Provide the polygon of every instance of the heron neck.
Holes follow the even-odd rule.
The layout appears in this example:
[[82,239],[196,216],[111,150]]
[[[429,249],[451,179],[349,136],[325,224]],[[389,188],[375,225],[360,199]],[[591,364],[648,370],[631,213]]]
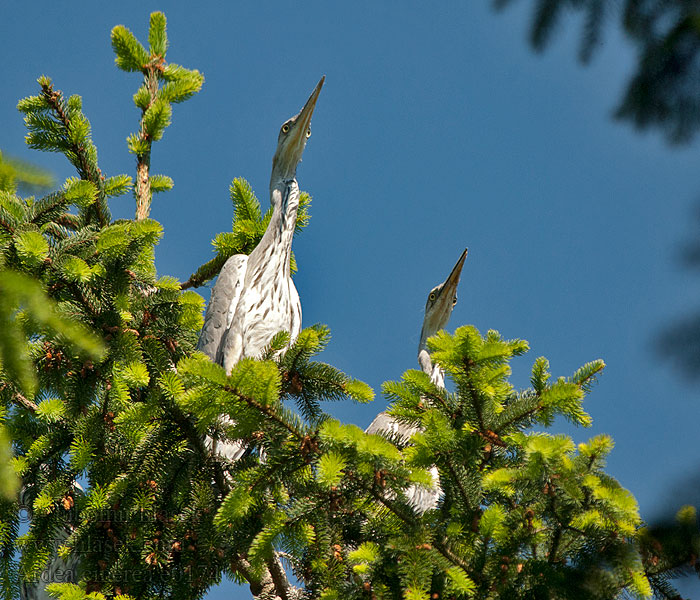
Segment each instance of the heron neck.
[[432,374],[433,366],[427,347],[427,339],[436,332],[426,328],[427,323],[425,323],[421,331],[420,339],[418,349],[418,361],[422,371],[430,375]]
[[283,181],[271,182],[270,189],[270,201],[273,209],[271,218],[263,237],[250,256],[249,263],[259,263],[260,268],[267,270],[283,271],[286,276],[290,277],[290,264],[291,246],[296,224],[296,218],[299,202],[299,188],[295,179]]
[[444,374],[441,368],[433,362],[427,347],[427,339],[438,332],[430,326],[427,330],[425,326],[422,330],[418,350],[418,360],[421,370],[430,376],[432,382],[439,387],[445,387],[444,380]]
[[424,348],[419,348],[418,359],[419,364],[422,371],[429,375],[433,374],[432,373],[433,367],[431,359],[427,349],[423,347]]

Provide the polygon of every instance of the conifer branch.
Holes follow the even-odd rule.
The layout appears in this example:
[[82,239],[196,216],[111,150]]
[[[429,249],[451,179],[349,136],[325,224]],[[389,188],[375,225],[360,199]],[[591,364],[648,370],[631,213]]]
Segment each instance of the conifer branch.
[[[509,426],[522,421],[527,418],[537,413],[542,408],[538,400],[538,404],[531,408],[526,410],[519,414],[514,416],[506,422],[500,424],[497,429],[501,431],[505,430]],[[537,392],[537,397],[541,396]]]
[[289,582],[285,572],[277,554],[273,552],[273,556],[267,561],[267,567],[273,581],[277,594],[283,600],[290,600],[290,592],[292,587]]
[[[261,472],[259,477],[251,483],[248,487],[249,491],[251,492],[257,488],[261,484],[267,483],[273,479],[273,475],[281,469],[287,463],[277,463],[277,464],[265,471]],[[295,468],[290,471],[286,472],[290,474],[302,468],[305,464]]]
[[[483,412],[481,404],[479,400],[477,392],[470,379],[467,384],[467,388],[471,402],[475,412],[478,423],[478,427],[481,432],[487,429],[484,422]],[[471,359],[465,358],[463,365],[465,375],[469,375],[469,374],[474,363]]]
[[140,332],[137,330],[132,328],[116,326],[109,326],[103,323],[102,329],[110,334],[123,333],[130,333],[137,337],[140,337]]
[[461,479],[458,475],[448,455],[443,454],[441,455],[445,458],[445,462],[452,477],[454,482],[456,483],[463,500],[466,506],[473,509],[470,502],[469,497],[462,483]]
[[183,291],[193,287],[199,287],[204,283],[195,278],[193,273],[187,281],[180,284],[180,289]]
[[83,292],[80,288],[76,283],[70,283],[69,286],[73,293],[79,300],[82,306],[86,308],[90,314],[93,319],[97,319],[100,313],[92,304],[87,298]]
[[53,220],[56,224],[69,230],[75,231],[78,229],[78,225],[76,224],[74,215],[62,215]]
[[246,396],[239,393],[235,388],[226,385],[221,388],[234,395],[238,398],[242,400],[247,404],[265,415],[271,420],[277,423],[289,431],[292,435],[300,440],[304,438],[304,434],[298,431],[272,411],[269,407],[263,405],[252,398]]
[[551,564],[556,562],[556,556],[558,551],[562,533],[563,525],[556,513],[556,498],[552,483],[549,480],[547,484],[549,486],[551,495],[550,498],[550,509],[556,520],[558,525],[554,531],[552,538],[552,542],[548,554],[548,562]]
[[442,542],[434,542],[433,546],[442,556],[455,565],[461,567],[474,581],[482,581],[483,579],[480,573],[474,572],[469,564],[463,560],[456,554],[447,545]]
[[[562,545],[560,540],[558,546],[561,554],[565,554],[571,546],[575,544],[577,541],[575,537],[571,535],[569,542]],[[564,525],[562,531],[568,531],[573,532],[578,535],[585,538],[585,532],[577,528],[570,525]]]
[[[141,221],[149,217],[153,194],[171,189],[174,183],[168,176],[150,174],[151,145],[162,138],[165,129],[170,125],[172,113],[171,103],[181,102],[189,98],[200,90],[204,80],[203,76],[196,70],[189,70],[174,64],[166,64],[165,56],[168,46],[165,15],[161,12],[155,12],[150,15],[148,42],[151,48],[147,50],[126,27],[119,25],[113,28],[111,34],[112,47],[116,55],[115,62],[120,69],[129,72],[139,72],[144,76],[143,83],[133,97],[134,103],[142,110],[138,133],[132,134],[127,138],[129,150],[137,156],[137,169],[134,193],[136,202],[135,221]],[[164,80],[166,84],[161,88],[159,83]]]
[[552,539],[552,543],[549,551],[548,562],[552,563],[556,562],[556,556],[561,537],[562,531],[561,527],[558,527],[555,531]]
[[[417,525],[418,521],[413,514],[409,514],[390,500],[380,493],[373,487],[368,490],[374,498],[387,508],[402,521],[407,525],[413,528]],[[482,579],[480,575],[472,572],[471,566],[451,550],[447,544],[439,542],[434,542],[434,548],[445,558],[453,564],[463,569],[473,580],[478,581]],[[466,492],[462,488],[462,492],[466,499]],[[459,480],[454,473],[455,482]],[[465,504],[469,505],[469,502],[465,500]]]
[[[462,568],[472,579],[477,580],[481,579],[480,575],[472,572],[471,566],[451,550],[448,545],[441,542],[434,542],[433,547],[448,560],[453,564]],[[385,496],[379,493],[375,489],[371,489],[371,495],[387,508],[402,521],[411,527],[415,527],[417,523],[416,518],[412,515],[407,515],[406,512],[398,508],[395,503],[386,498]]]
[[289,585],[286,581],[286,574],[282,571],[284,578],[284,582],[277,584],[271,571],[269,563],[267,567],[263,569],[262,577],[258,578],[253,575],[253,569],[249,562],[243,557],[239,557],[232,561],[232,566],[235,571],[241,574],[246,581],[248,581],[251,592],[255,598],[270,600],[289,600]]
[[[163,407],[181,429],[189,443],[193,446],[199,455],[203,457],[208,457],[211,453],[206,447],[202,438],[191,421],[174,403],[164,403]],[[226,482],[221,465],[216,461],[214,462],[215,480],[216,484],[223,498],[231,488]]]
[[47,104],[56,115],[66,133],[64,143],[67,143],[70,153],[74,155],[76,160],[72,161],[82,178],[93,183],[102,197],[98,198],[91,207],[94,211],[101,227],[106,227],[111,219],[104,209],[103,204],[104,177],[98,165],[93,165],[89,158],[84,145],[73,142],[69,134],[71,123],[64,106],[63,96],[60,90],[54,90],[50,80],[41,78],[41,94]]
[[14,233],[15,229],[11,224],[0,216],[0,227],[5,230],[9,233]]
[[181,290],[185,290],[194,287],[199,287],[203,285],[208,281],[212,279],[218,275],[226,261],[228,257],[223,257],[220,255],[217,256],[198,268],[195,273],[191,274],[187,281],[181,284]]
[[408,513],[375,489],[369,489],[372,496],[387,508],[401,520],[408,525],[415,527],[417,522],[417,521],[414,515]]
[[[28,399],[19,392],[15,390],[12,393],[12,400],[20,406],[34,413],[38,410],[38,405],[32,401]],[[0,391],[5,390],[8,386],[8,382],[2,382],[0,385]]]

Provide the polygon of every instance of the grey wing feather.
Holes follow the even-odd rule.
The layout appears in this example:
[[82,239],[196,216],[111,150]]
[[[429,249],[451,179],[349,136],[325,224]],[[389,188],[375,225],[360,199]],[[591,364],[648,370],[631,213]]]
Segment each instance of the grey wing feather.
[[[368,434],[380,435],[395,443],[405,445],[409,443],[410,439],[419,429],[416,427],[401,423],[385,412],[378,414],[365,431]],[[437,506],[441,492],[439,484],[439,476],[437,468],[433,466],[431,470],[432,486],[428,488],[414,484],[408,487],[405,492],[408,502],[418,514],[422,514],[428,510],[432,510]]]
[[382,432],[385,431],[390,424],[394,420],[386,413],[381,411],[375,418],[370,425],[366,429],[364,433],[371,434],[381,435]]
[[[247,449],[247,445],[242,440],[223,441],[220,439],[213,439],[207,435],[205,442],[212,452],[212,453],[223,457],[232,462],[238,461],[245,453]],[[228,416],[223,416],[221,420],[223,424],[235,424]]]
[[424,487],[418,484],[414,484],[408,487],[405,493],[409,503],[417,513],[421,515],[427,511],[436,508],[439,502],[440,496],[442,492],[439,482],[439,471],[434,465],[430,470],[432,485],[431,487]]
[[385,412],[378,414],[373,421],[364,432],[371,434],[381,435],[392,441],[395,441],[404,444],[408,443],[412,435],[418,431],[418,428],[401,423]]
[[[222,269],[212,290],[211,297],[205,314],[204,323],[199,339],[197,348],[208,356],[212,360],[221,364],[223,359],[221,345],[226,333],[229,328],[241,294],[247,266],[248,255],[234,255],[227,260]],[[240,441],[235,440],[230,442],[212,438],[207,435],[206,442],[212,452],[220,455],[232,461],[237,461],[246,450],[246,446]],[[225,424],[233,422],[227,417],[222,417],[222,422]]]
[[230,325],[230,320],[239,299],[245,275],[248,257],[247,255],[234,255],[227,260],[222,269],[212,290],[211,297],[205,314],[204,323],[198,342],[197,348],[216,362],[220,362],[220,345],[225,332]]

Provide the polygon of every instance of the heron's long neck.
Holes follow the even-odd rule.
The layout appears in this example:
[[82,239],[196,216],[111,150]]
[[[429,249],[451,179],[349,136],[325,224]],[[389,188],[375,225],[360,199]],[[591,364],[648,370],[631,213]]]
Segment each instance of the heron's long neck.
[[418,361],[422,371],[429,375],[434,383],[440,387],[445,387],[444,382],[444,374],[441,368],[433,363],[427,348],[427,339],[436,333],[437,329],[423,327],[419,344],[418,353]]
[[425,343],[421,343],[419,346],[418,355],[418,360],[421,370],[432,377],[433,369],[433,364]]
[[434,325],[426,312],[426,314],[421,332],[418,350],[418,361],[422,371],[430,375],[432,374],[433,366],[427,347],[427,339],[436,333],[438,330]]
[[270,189],[270,199],[273,210],[272,216],[262,239],[250,255],[248,270],[252,266],[257,269],[282,272],[286,277],[290,277],[290,258],[292,241],[296,223],[296,219],[299,202],[299,189],[296,179],[283,181],[271,182]]

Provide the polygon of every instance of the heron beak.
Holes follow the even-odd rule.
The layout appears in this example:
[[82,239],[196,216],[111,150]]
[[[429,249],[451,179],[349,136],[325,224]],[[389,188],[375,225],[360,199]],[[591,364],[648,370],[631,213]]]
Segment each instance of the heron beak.
[[441,328],[446,326],[454,306],[454,299],[460,279],[461,273],[467,254],[467,249],[465,249],[442,286],[439,292],[433,308],[434,314],[439,315],[439,319],[445,323],[440,326]]
[[298,115],[292,131],[290,133],[289,146],[296,155],[297,151],[300,160],[307,138],[307,134],[318,97],[325,80],[325,76],[323,76],[318,83]]
[[443,303],[451,309],[456,290],[458,286],[463,266],[467,256],[468,249],[465,249],[454,266],[451,272],[445,281],[440,291],[438,302],[442,304]]
[[453,290],[456,289],[460,279],[462,269],[468,253],[468,249],[465,249],[456,263],[446,281],[445,282],[445,288],[451,287]]
[[273,167],[271,181],[284,180],[295,177],[297,167],[301,159],[307,140],[307,133],[317,100],[326,77],[323,76],[301,110],[292,120],[291,130],[285,137],[281,136],[273,160]]
[[325,80],[325,74],[319,81],[299,114],[298,121],[299,125],[304,125],[300,128],[305,132],[309,125],[319,95]]

